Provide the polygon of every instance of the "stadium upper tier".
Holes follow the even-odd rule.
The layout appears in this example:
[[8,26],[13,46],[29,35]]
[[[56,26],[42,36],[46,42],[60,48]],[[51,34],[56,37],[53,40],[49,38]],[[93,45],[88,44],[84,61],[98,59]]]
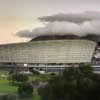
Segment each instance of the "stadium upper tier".
[[42,64],[55,63],[78,63],[91,62],[92,57],[94,52],[95,46],[96,48],[96,43],[92,41],[88,40],[75,40],[69,39],[71,40],[52,40],[40,41],[36,41],[25,43],[12,44],[4,45],[0,45],[0,62],[7,62],[14,63],[12,62],[19,63],[38,63]]

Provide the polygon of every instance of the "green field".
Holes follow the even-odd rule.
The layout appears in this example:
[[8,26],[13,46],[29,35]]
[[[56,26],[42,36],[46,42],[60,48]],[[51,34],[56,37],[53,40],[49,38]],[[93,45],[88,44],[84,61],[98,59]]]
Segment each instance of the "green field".
[[[17,87],[15,86],[10,85],[9,81],[7,79],[8,75],[8,71],[6,70],[4,70],[0,69],[0,95],[7,94],[17,94]],[[24,99],[25,100],[40,100],[39,97],[39,96],[36,90],[34,90],[34,93],[32,98]],[[16,100],[20,100],[22,99],[18,99]],[[31,77],[31,79],[32,79],[32,78]]]

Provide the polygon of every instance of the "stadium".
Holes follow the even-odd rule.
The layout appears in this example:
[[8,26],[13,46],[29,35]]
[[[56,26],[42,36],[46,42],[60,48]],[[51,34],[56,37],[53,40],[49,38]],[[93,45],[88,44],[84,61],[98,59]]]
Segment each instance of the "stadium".
[[78,67],[80,63],[91,63],[93,56],[94,55],[97,44],[96,42],[89,40],[83,39],[69,38],[63,39],[65,38],[55,39],[56,38],[51,39],[50,37],[45,39],[41,38],[37,38],[32,40],[32,41],[25,43],[8,44],[4,45],[0,45],[0,64],[3,65],[1,64],[8,66],[16,66],[14,65],[21,67],[26,67],[24,66],[31,68],[35,68],[39,70],[44,70],[47,72],[53,71],[52,72],[56,71],[60,71],[66,68],[67,67],[73,66]]

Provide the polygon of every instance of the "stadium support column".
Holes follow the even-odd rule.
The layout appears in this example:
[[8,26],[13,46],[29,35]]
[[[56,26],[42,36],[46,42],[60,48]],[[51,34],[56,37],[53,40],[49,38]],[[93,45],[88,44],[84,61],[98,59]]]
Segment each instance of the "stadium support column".
[[47,72],[48,71],[47,64],[45,64],[45,71]]

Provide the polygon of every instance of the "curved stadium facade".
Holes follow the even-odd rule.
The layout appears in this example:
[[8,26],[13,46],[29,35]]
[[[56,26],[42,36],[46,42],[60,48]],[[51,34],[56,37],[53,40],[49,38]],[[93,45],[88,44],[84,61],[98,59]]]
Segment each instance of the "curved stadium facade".
[[54,64],[54,67],[65,67],[70,64],[88,63],[90,63],[96,46],[96,43],[92,41],[88,40],[66,39],[68,40],[54,40],[38,41],[34,41],[26,43],[11,44],[5,45],[0,45],[0,63],[7,63],[24,64],[28,64],[29,67],[44,67],[48,66],[48,68],[53,67]]

